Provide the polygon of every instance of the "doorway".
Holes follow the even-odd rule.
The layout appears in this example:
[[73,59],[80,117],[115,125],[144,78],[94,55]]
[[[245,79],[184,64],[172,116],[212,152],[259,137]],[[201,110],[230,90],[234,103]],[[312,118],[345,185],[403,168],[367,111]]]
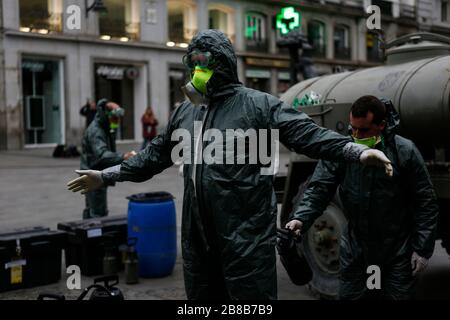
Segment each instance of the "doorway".
[[135,111],[134,104],[134,81],[139,75],[139,69],[131,65],[119,65],[100,63],[94,63],[95,77],[95,93],[96,101],[105,98],[118,104],[125,110],[125,114],[121,122],[117,135],[117,140],[134,140],[134,115]]
[[24,140],[26,145],[64,144],[64,133],[64,116],[63,91],[62,87],[63,75],[62,61],[56,60],[27,57],[22,59],[22,88],[24,112],[23,111],[24,129]]

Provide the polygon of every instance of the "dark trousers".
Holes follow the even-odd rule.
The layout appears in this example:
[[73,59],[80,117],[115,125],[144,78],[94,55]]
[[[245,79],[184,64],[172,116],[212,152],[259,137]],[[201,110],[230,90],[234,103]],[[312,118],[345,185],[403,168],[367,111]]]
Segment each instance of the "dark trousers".
[[92,192],[88,192],[85,196],[86,207],[83,212],[83,219],[87,219],[94,218],[104,217],[108,215],[107,202],[107,186],[100,189]]
[[411,258],[411,254],[404,254],[394,258],[388,265],[385,264],[380,267],[381,271],[381,289],[375,289],[369,290],[367,286],[367,280],[369,275],[366,272],[367,266],[361,259],[357,259],[343,262],[341,256],[341,268],[340,281],[339,298],[342,300],[409,300],[414,298],[417,278],[412,276]]

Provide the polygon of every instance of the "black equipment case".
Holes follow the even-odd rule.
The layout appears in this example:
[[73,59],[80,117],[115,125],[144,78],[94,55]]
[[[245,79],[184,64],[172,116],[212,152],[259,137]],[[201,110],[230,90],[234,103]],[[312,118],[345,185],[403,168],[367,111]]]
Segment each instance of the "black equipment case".
[[58,223],[57,229],[67,232],[67,245],[65,251],[66,267],[72,265],[76,265],[80,267],[82,275],[89,276],[94,276],[103,274],[103,261],[106,251],[109,250],[108,254],[116,255],[118,263],[119,270],[123,270],[122,254],[119,251],[119,246],[127,242],[127,216],[117,216],[113,217],[96,218],[70,222]]
[[61,278],[61,256],[66,240],[66,233],[61,231],[52,231],[48,228],[40,227],[33,227],[35,228],[20,229],[12,231],[0,231],[0,292],[18,289],[27,288],[58,282]]

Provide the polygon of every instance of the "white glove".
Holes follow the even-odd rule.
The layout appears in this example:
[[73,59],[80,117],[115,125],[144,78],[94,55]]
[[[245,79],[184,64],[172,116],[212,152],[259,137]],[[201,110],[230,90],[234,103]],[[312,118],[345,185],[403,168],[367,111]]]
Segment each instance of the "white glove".
[[136,155],[138,154],[133,150],[133,151],[128,152],[123,156],[124,160],[128,160],[130,158],[135,156]]
[[82,176],[67,183],[68,190],[76,192],[81,190],[81,194],[85,194],[88,192],[94,191],[102,187],[104,184],[101,173],[101,171],[89,170],[76,170],[75,172]]
[[428,259],[425,258],[420,256],[415,252],[413,252],[411,260],[411,264],[413,271],[412,270],[412,275],[415,276],[419,273],[420,273],[424,270],[425,270],[428,264]]
[[392,177],[393,173],[393,169],[391,163],[391,162],[382,151],[374,149],[369,149],[364,151],[363,151],[360,156],[360,162],[365,165],[373,165],[383,167],[385,168],[385,171],[388,176]]
[[294,232],[295,236],[295,237],[299,237],[301,233],[303,225],[303,222],[295,219],[290,221],[286,224],[285,228],[290,230]]

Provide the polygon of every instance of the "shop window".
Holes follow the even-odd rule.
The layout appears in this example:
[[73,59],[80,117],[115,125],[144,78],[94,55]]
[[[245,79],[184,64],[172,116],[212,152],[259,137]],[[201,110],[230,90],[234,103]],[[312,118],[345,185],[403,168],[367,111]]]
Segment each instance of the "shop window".
[[312,47],[311,55],[314,57],[326,57],[326,46],[325,27],[324,23],[317,21],[313,20],[313,21],[308,22],[307,27],[308,40]]
[[266,35],[267,34],[266,25],[267,20],[266,16],[260,13],[251,11],[246,13],[245,18],[245,34],[246,46],[247,50],[252,51],[258,51],[267,52],[268,48],[268,43]]
[[366,36],[367,57],[367,60],[371,62],[382,62],[382,58],[383,59],[380,45],[381,45],[380,41],[377,35],[373,33],[367,33]]
[[334,29],[334,54],[336,59],[349,60],[351,59],[350,42],[349,38],[350,30],[348,26],[342,25],[337,25]]
[[106,12],[99,14],[99,31],[100,35],[119,39],[125,41],[132,39],[138,39],[139,37],[140,26],[139,1],[127,0],[103,0],[108,12]]
[[208,6],[209,24],[209,29],[216,29],[221,31],[226,34],[229,39],[234,42],[235,38],[235,34],[234,27],[235,24],[233,20],[234,18],[234,10],[227,6],[220,4],[211,4]]
[[62,0],[20,0],[19,4],[20,16],[20,26],[21,30],[26,31],[38,32],[42,34],[46,34],[50,32],[62,32]]
[[189,43],[192,38],[197,32],[197,15],[195,2],[191,0],[167,0],[168,16],[168,31],[169,41],[176,43]]
[[62,122],[61,89],[61,73],[59,61],[35,59],[22,59],[22,88],[24,112],[24,130],[25,144],[46,144],[63,143]]

